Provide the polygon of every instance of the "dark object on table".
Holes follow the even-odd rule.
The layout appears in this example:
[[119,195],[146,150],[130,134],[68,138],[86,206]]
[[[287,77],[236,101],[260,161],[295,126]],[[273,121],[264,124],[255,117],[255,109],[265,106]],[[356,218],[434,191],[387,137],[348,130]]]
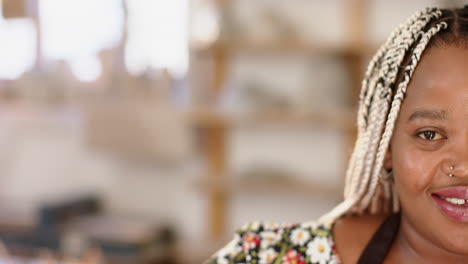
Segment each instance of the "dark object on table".
[[78,197],[65,200],[61,199],[47,202],[38,210],[37,221],[28,225],[15,226],[11,218],[9,224],[0,217],[0,238],[15,254],[32,255],[39,249],[48,249],[54,252],[79,255],[84,253],[87,249],[91,247],[100,249],[109,263],[169,263],[173,252],[175,237],[173,230],[168,225],[155,223],[151,221],[145,221],[125,216],[104,215],[100,201],[96,196],[89,195]]

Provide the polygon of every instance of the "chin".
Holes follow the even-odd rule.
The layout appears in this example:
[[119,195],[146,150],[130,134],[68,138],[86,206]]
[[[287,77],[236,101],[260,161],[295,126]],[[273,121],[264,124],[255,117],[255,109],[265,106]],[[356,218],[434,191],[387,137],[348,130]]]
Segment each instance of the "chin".
[[457,255],[461,255],[468,256],[468,222],[460,221],[456,220],[449,216],[440,209],[437,204],[426,199],[420,199],[416,204],[412,204],[412,208],[420,208],[416,211],[406,207],[405,201],[401,201],[402,205],[402,213],[413,228],[423,239],[439,248]]
[[435,230],[431,232],[431,236],[435,238],[434,240],[439,242],[439,247],[441,247],[448,251],[458,255],[463,255],[468,256],[468,223],[464,222],[464,223],[454,221],[446,216],[441,214],[437,216],[427,218],[440,221],[435,221],[435,223],[430,226],[435,226]]
[[452,238],[445,238],[445,243],[443,243],[443,247],[448,251],[458,255],[461,255],[468,256],[468,249],[467,245],[468,241],[468,235],[464,235],[466,236],[461,236],[456,238],[450,237]]

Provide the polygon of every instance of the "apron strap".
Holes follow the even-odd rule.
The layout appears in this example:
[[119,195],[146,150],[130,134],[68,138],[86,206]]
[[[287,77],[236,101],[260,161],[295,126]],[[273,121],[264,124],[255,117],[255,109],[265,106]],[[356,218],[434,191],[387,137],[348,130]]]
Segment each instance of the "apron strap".
[[395,238],[399,228],[400,220],[400,214],[393,214],[384,221],[379,228],[367,245],[360,257],[357,264],[374,264],[383,263],[384,260]]

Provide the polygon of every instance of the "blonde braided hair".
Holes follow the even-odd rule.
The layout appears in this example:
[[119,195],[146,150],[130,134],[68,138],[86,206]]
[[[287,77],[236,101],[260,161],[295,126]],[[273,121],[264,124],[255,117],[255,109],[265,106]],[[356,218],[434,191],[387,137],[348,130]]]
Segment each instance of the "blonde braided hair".
[[434,8],[428,8],[416,13],[393,31],[387,41],[379,49],[370,62],[365,74],[360,95],[357,121],[358,127],[358,137],[351,156],[346,174],[344,201],[319,220],[323,223],[330,223],[341,216],[347,214],[357,214],[368,213],[373,214],[395,212],[399,212],[399,201],[392,181],[388,177],[388,173],[383,166],[386,153],[388,149],[397,117],[409,83],[422,55],[438,33],[450,30],[457,38],[459,29],[459,13],[468,13],[466,9],[449,10]]

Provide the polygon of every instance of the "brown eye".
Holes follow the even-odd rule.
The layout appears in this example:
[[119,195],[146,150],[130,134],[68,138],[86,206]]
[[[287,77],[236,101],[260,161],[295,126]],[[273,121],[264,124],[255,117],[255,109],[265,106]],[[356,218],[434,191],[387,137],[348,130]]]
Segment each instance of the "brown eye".
[[423,131],[418,133],[417,136],[423,139],[431,141],[438,140],[442,138],[442,136],[438,133],[436,131],[426,130],[428,131]]

